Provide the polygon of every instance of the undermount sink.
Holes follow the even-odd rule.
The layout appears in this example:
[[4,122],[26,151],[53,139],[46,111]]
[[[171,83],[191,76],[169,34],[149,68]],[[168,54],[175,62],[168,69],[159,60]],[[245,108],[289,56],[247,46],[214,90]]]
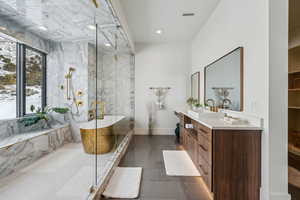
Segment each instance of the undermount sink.
[[250,123],[248,121],[243,119],[230,117],[226,116],[224,116],[223,119],[224,122],[232,125],[246,125]]
[[192,110],[188,110],[188,114],[196,118],[204,117],[207,118],[220,118],[224,117],[224,113],[218,112],[214,112],[204,109],[202,111],[198,112]]
[[192,110],[188,110],[188,114],[196,118],[199,118],[200,113],[198,112],[196,112]]

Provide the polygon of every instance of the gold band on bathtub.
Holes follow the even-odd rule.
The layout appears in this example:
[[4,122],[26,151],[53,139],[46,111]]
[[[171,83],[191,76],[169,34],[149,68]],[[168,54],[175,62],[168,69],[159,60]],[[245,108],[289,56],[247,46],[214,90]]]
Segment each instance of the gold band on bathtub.
[[[113,126],[109,126],[109,127],[94,129],[80,129],[83,146],[86,153],[91,154],[102,154],[110,152],[114,147],[115,143],[115,139],[113,131]],[[97,131],[97,142],[96,139],[96,129]],[[97,151],[96,149],[97,146]]]

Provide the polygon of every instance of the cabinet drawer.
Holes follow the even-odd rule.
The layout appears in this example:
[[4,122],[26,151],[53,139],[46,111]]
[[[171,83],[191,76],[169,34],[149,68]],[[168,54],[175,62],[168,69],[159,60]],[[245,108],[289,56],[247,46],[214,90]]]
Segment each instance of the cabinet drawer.
[[212,163],[212,147],[211,143],[207,140],[206,139],[202,139],[202,142],[198,143],[198,154],[204,159],[205,159],[206,162],[211,165]]
[[202,125],[198,123],[197,128],[198,134],[200,134],[204,136],[204,137],[210,141],[212,140],[212,132],[210,128],[209,130],[209,128]]
[[211,179],[212,181],[211,164],[210,166],[200,154],[198,157],[198,166],[197,166],[204,181],[210,190],[211,191],[212,191],[211,182],[212,182]]

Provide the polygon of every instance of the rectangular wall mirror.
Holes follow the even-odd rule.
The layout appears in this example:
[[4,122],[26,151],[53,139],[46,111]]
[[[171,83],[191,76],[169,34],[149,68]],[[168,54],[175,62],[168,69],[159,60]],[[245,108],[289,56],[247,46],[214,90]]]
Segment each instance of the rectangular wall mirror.
[[200,90],[199,92],[200,88],[200,72],[195,72],[197,73],[192,74],[191,79],[191,96],[193,99],[197,99],[199,103],[200,101]]
[[209,65],[205,67],[205,103],[211,106],[215,106],[221,109],[227,109],[237,111],[243,111],[243,48],[239,47]]

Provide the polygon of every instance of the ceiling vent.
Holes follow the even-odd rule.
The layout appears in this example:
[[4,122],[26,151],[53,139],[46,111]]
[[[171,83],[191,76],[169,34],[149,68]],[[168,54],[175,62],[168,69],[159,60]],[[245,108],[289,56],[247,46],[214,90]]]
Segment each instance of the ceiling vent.
[[196,14],[192,13],[183,13],[182,17],[183,16],[185,17],[188,16],[194,16]]

